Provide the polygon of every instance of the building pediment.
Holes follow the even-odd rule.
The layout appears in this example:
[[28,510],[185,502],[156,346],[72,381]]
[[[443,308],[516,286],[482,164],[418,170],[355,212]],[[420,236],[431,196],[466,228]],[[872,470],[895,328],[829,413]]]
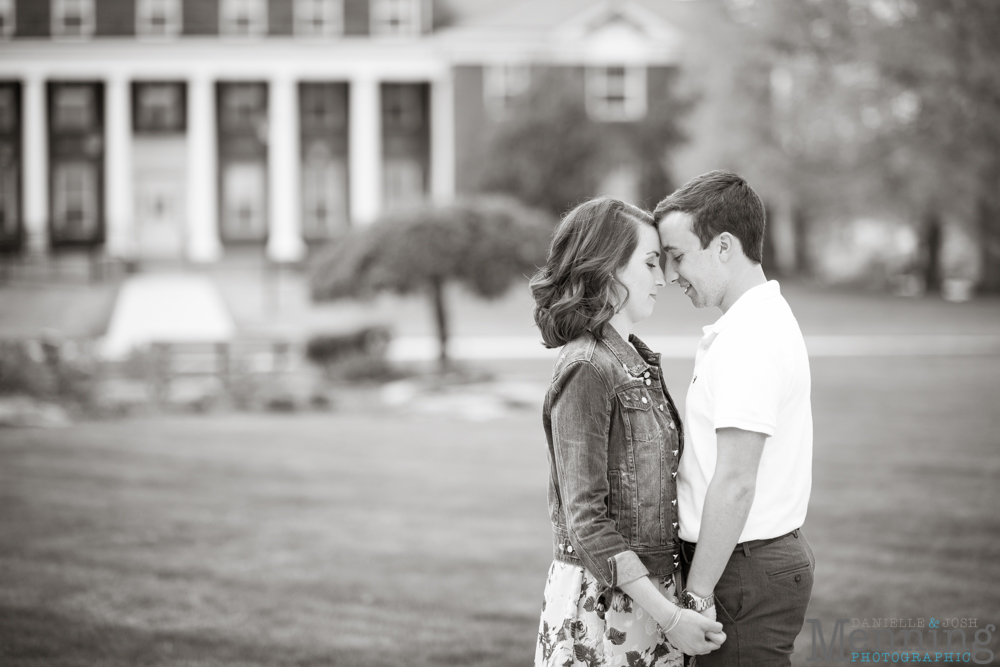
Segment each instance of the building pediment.
[[573,0],[529,0],[508,7],[498,12],[453,26],[442,33],[443,41],[455,46],[460,59],[478,54],[499,56],[504,55],[529,59],[568,62],[635,64],[667,63],[676,61],[683,35],[666,17],[664,8],[679,0],[648,4],[642,0],[598,0],[588,4]]

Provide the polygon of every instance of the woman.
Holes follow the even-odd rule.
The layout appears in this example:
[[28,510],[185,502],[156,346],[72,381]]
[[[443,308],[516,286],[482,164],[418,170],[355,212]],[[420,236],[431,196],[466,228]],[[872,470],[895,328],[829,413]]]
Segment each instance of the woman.
[[658,357],[631,333],[633,326],[652,314],[657,289],[665,284],[659,261],[659,241],[654,219],[644,211],[608,196],[583,203],[568,213],[555,231],[546,265],[531,280],[535,319],[547,347],[564,347],[555,366],[543,413],[550,464],[548,501],[554,536],[554,558],[545,587],[535,665],[632,665],[638,657],[646,667],[681,666],[684,654],[703,654],[724,642],[721,624],[677,606],[679,563],[675,477],[682,443],[678,415],[663,381]]

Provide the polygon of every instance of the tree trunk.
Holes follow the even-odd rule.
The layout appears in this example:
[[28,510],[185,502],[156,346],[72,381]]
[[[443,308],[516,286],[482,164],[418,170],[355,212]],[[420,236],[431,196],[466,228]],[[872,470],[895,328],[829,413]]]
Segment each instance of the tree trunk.
[[940,217],[935,209],[929,207],[925,213],[922,229],[921,238],[922,251],[921,256],[923,263],[923,275],[926,293],[941,293],[941,273],[940,269],[943,235]]
[[765,274],[770,277],[780,277],[781,273],[780,268],[780,264],[777,260],[775,238],[774,239],[776,229],[775,222],[776,218],[775,207],[766,202],[765,206],[766,222],[763,241],[762,260],[761,265]]
[[978,208],[978,238],[981,255],[979,291],[990,293],[1000,292],[1000,211],[995,203],[986,197],[981,195]]
[[432,279],[430,287],[435,317],[435,321],[439,345],[439,369],[442,373],[447,370],[449,365],[449,361],[447,349],[448,337],[448,326],[447,315],[444,296],[444,279],[439,277]]
[[793,214],[793,227],[795,255],[795,269],[798,276],[809,277],[813,276],[813,267],[812,258],[809,249],[809,223],[808,214],[802,205],[796,205]]

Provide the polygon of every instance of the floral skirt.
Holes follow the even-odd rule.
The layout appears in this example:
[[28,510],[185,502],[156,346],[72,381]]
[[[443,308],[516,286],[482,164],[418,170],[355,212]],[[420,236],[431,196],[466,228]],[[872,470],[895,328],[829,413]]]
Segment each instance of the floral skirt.
[[[684,655],[667,641],[656,621],[627,595],[615,588],[606,612],[601,614],[597,607],[598,580],[582,566],[553,561],[549,571],[544,594],[534,667],[682,667]],[[652,578],[660,591],[673,601],[677,600],[673,576]]]

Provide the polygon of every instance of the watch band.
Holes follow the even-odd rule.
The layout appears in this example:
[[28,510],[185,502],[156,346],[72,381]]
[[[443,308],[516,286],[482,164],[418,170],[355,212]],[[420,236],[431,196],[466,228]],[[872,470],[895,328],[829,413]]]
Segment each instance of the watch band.
[[685,589],[681,594],[681,600],[685,608],[698,612],[704,611],[714,606],[715,602],[714,593],[702,598]]

